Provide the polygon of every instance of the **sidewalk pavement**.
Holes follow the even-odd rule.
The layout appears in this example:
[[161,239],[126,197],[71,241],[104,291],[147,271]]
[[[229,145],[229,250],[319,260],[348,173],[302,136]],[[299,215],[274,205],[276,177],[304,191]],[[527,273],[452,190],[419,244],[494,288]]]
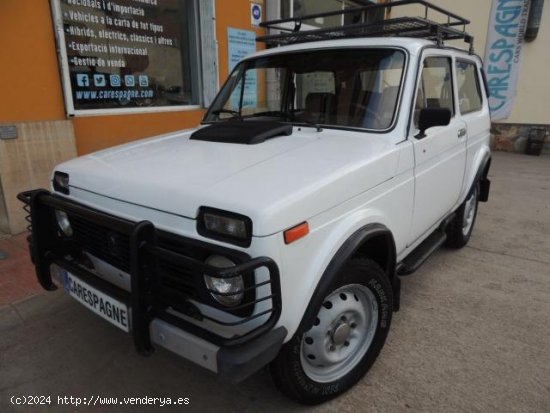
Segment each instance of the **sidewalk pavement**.
[[6,254],[5,258],[0,260],[0,308],[15,302],[20,301],[28,297],[44,292],[36,280],[34,268],[31,262],[26,238],[28,233],[23,233],[15,236],[10,236],[0,240],[0,251]]

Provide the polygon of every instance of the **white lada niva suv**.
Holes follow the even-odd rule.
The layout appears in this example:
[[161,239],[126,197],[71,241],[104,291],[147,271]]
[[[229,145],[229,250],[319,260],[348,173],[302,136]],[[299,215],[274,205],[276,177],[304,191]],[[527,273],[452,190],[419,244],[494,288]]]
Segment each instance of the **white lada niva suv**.
[[[385,343],[393,313],[399,307],[400,276],[414,271],[441,245],[459,248],[467,244],[475,224],[478,201],[488,201],[490,154],[489,144],[490,116],[481,60],[471,52],[445,46],[441,42],[463,32],[426,21],[425,37],[375,37],[353,30],[370,26],[364,23],[339,28],[342,36],[333,36],[324,29],[267,35],[263,40],[280,46],[251,55],[237,65],[207,112],[200,127],[131,143],[74,159],[55,167],[51,190],[32,190],[19,195],[29,209],[32,226],[30,249],[39,282],[48,291],[60,286],[92,311],[133,336],[137,352],[147,355],[160,346],[237,383],[268,364],[277,388],[297,402],[317,404],[345,392],[369,370]],[[391,19],[384,22],[386,32],[391,26]]]

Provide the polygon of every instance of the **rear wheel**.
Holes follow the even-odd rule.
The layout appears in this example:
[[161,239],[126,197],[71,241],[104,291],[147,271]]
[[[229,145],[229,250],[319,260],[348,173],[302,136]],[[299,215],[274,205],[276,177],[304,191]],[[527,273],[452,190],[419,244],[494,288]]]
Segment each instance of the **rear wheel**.
[[354,259],[344,266],[318,312],[315,322],[310,330],[301,334],[297,333],[289,342],[284,345],[279,355],[272,363],[270,368],[275,384],[284,394],[298,402],[306,404],[316,404],[332,399],[352,387],[371,367],[384,344],[390,326],[392,313],[392,294],[391,285],[384,271],[371,259]]
[[471,191],[467,198],[457,211],[456,215],[452,222],[447,226],[447,238],[446,245],[452,248],[461,248],[467,244],[473,231],[478,209],[479,186],[477,183]]

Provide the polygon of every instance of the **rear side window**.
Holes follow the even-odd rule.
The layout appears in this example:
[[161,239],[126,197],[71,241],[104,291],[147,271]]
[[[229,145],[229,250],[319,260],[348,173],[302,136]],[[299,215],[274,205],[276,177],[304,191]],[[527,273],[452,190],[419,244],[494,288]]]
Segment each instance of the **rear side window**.
[[414,117],[415,125],[418,125],[418,118],[421,110],[428,108],[448,108],[453,116],[455,112],[454,107],[452,75],[452,64],[450,58],[442,57],[427,57],[424,61],[421,77],[417,93]]
[[457,71],[457,81],[458,87],[459,105],[461,114],[465,114],[481,110],[482,108],[482,98],[478,73],[476,66],[474,63],[462,61],[457,61],[456,65]]

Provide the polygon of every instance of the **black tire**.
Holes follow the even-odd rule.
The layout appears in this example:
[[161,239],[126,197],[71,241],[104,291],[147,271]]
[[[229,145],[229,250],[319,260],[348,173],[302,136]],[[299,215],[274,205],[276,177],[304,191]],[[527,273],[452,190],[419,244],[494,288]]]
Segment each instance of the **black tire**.
[[[340,270],[339,275],[326,297],[330,298],[332,293],[339,290],[331,299],[335,301],[339,298],[344,301],[348,299],[341,296],[347,295],[350,301],[346,304],[335,302],[333,314],[320,308],[316,323],[317,327],[321,323],[319,317],[329,318],[329,314],[336,315],[338,306],[354,305],[364,309],[363,302],[358,299],[357,295],[343,294],[358,288],[365,292],[365,296],[374,297],[377,305],[376,310],[368,309],[372,315],[369,323],[365,323],[370,336],[370,344],[355,344],[345,341],[344,345],[349,347],[341,347],[335,351],[333,346],[326,352],[354,349],[355,355],[347,358],[346,369],[352,369],[336,380],[327,382],[320,382],[313,379],[305,372],[303,363],[312,363],[305,360],[302,353],[302,346],[307,346],[312,337],[308,337],[316,327],[302,334],[297,333],[291,340],[284,345],[276,359],[270,365],[270,371],[275,384],[281,392],[298,403],[310,405],[318,404],[334,398],[345,392],[358,382],[368,371],[376,359],[384,344],[390,328],[393,308],[393,297],[391,284],[387,276],[380,266],[370,259],[358,258],[350,261]],[[360,332],[361,326],[351,323],[349,328],[357,328],[357,331],[348,329],[350,333],[348,340],[356,340],[352,337],[354,332]],[[337,316],[336,320],[340,325],[344,324],[345,317]],[[335,334],[327,338],[323,341],[334,340]],[[363,355],[360,349],[364,349],[366,345],[369,347]],[[322,307],[329,308],[326,300]],[[322,368],[326,366],[317,366],[313,368]],[[356,343],[363,343],[360,339]],[[338,328],[332,329],[335,333]]]
[[[466,199],[459,208],[454,219],[449,224],[446,229],[447,235],[447,239],[445,244],[447,247],[456,249],[464,247],[468,242],[472,234],[476,219],[478,210],[479,198],[479,185],[475,184]],[[471,224],[469,225],[467,230],[465,230],[465,224],[468,212],[472,212],[471,220]],[[470,201],[473,201],[473,211],[470,210],[468,206]]]

